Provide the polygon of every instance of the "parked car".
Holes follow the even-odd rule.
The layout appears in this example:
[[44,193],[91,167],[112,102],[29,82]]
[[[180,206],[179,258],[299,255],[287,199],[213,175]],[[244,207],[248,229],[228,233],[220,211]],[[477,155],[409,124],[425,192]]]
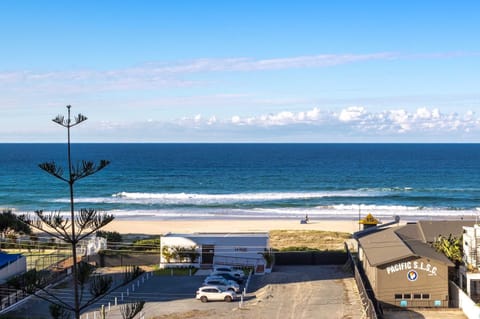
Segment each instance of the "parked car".
[[205,285],[212,286],[216,286],[222,289],[237,292],[241,291],[239,286],[236,282],[227,280],[222,277],[216,276],[217,277],[212,277],[208,276],[204,281],[203,284]]
[[242,284],[244,280],[243,278],[239,278],[234,276],[229,273],[219,272],[215,272],[215,271],[211,273],[210,276],[220,276],[227,280],[231,280],[234,281],[239,284]]
[[201,300],[202,302],[215,301],[222,301],[230,302],[236,299],[236,295],[235,292],[231,291],[222,290],[221,288],[214,286],[204,286],[199,288],[196,292],[196,298],[197,300]]
[[242,270],[236,269],[232,267],[228,266],[216,266],[215,268],[214,266],[213,272],[220,273],[228,273],[237,278],[242,278],[242,280],[245,276],[244,272]]

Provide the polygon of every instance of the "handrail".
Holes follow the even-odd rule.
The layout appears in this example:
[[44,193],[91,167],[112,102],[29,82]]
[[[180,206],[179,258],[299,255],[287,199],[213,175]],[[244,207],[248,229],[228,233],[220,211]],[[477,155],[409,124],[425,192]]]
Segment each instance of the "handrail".
[[345,242],[345,247],[349,261],[352,266],[356,283],[359,290],[360,296],[362,302],[364,313],[365,318],[372,319],[378,319],[379,317],[377,308],[375,306],[374,300],[372,300],[363,282],[363,280],[355,260],[350,251],[346,243]]

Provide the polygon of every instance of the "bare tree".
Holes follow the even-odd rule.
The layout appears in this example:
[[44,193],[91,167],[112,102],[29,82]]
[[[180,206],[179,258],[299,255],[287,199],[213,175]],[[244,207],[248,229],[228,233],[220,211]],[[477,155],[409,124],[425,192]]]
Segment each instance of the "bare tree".
[[24,290],[28,289],[30,293],[35,293],[40,289],[48,294],[48,298],[43,298],[56,305],[54,309],[58,312],[58,306],[74,313],[76,319],[80,319],[80,312],[109,291],[112,283],[111,278],[103,280],[96,279],[89,281],[91,298],[81,305],[84,288],[92,272],[90,265],[79,264],[77,256],[77,244],[83,239],[110,223],[114,218],[111,214],[100,213],[93,209],[81,209],[75,213],[74,200],[74,185],[77,181],[96,173],[104,168],[110,163],[106,160],[100,160],[98,164],[90,161],[82,161],[74,165],[72,164],[70,129],[88,119],[84,115],[80,114],[72,118],[70,112],[71,106],[67,105],[68,114],[66,118],[60,115],[53,119],[55,123],[67,129],[67,162],[68,166],[66,170],[53,161],[39,164],[41,169],[63,182],[68,183],[70,194],[70,217],[66,217],[58,211],[45,214],[42,210],[37,210],[33,214],[21,216],[20,219],[27,224],[71,245],[73,261],[73,273],[74,304],[71,305],[42,289],[46,285],[41,273],[29,274],[30,280],[23,278]]
[[120,306],[120,311],[123,319],[132,319],[143,309],[145,302],[146,301],[133,301],[135,302],[128,303]]

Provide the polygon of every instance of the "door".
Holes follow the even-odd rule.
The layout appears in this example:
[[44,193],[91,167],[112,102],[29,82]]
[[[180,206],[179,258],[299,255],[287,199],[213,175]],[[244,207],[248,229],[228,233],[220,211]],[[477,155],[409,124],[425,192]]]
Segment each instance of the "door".
[[214,245],[202,245],[202,265],[211,265],[213,264],[214,252]]

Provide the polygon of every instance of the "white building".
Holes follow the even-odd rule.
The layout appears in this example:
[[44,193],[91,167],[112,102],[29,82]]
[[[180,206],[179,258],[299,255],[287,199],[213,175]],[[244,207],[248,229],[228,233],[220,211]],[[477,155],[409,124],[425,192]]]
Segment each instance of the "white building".
[[464,226],[463,241],[463,258],[464,264],[460,268],[460,287],[466,290],[471,299],[476,302],[480,302],[480,226],[476,224],[471,227]]
[[[261,273],[265,272],[266,262],[262,254],[269,250],[269,238],[268,233],[204,233],[182,234],[174,234],[170,233],[161,237],[160,243],[161,247],[160,268],[192,266],[199,268],[210,268],[214,265],[227,265],[239,267],[250,266],[254,268],[256,273]],[[196,252],[196,255],[193,261],[189,258],[174,257],[168,258],[171,253],[180,249]]]

